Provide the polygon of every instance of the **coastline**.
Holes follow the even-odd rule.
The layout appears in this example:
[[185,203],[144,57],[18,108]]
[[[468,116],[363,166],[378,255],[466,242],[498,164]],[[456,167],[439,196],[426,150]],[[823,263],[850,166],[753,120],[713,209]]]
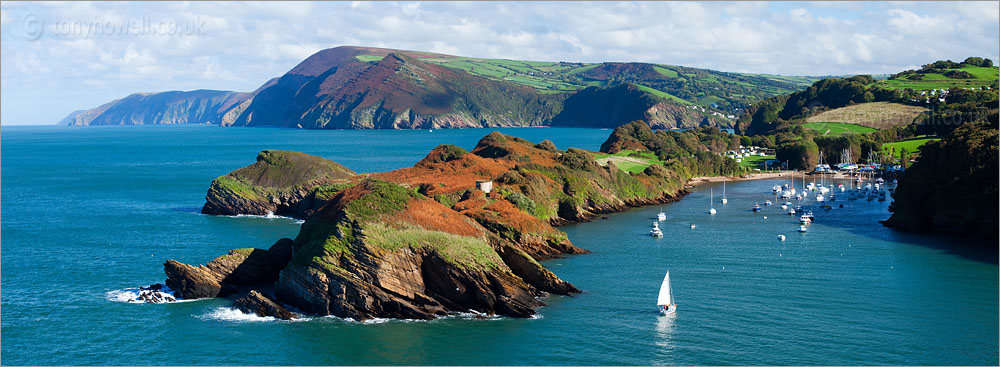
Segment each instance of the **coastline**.
[[801,174],[796,171],[781,171],[779,172],[754,173],[738,176],[704,176],[691,178],[685,185],[687,187],[693,187],[705,183],[729,181],[741,181],[779,178],[794,177]]

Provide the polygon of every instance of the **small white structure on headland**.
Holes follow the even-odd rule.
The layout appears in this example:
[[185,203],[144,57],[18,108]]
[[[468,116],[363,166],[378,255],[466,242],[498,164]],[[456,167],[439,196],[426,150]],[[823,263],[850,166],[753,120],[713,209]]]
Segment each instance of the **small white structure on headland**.
[[486,193],[490,193],[493,187],[493,182],[488,180],[476,180],[475,185],[476,189],[478,189]]

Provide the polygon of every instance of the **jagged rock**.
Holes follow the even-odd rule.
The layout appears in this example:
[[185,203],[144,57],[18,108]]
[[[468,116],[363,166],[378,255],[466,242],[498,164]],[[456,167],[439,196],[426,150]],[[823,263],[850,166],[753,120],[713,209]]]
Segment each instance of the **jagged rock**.
[[202,267],[195,267],[172,260],[167,260],[164,265],[164,269],[167,276],[166,284],[184,299],[189,299],[208,298],[228,295],[233,293],[234,289],[230,286],[222,284],[219,275],[211,272]]
[[234,303],[234,307],[245,313],[254,314],[261,317],[274,317],[283,320],[287,320],[296,319],[295,315],[274,301],[255,290],[251,290],[248,294],[238,299]]
[[581,292],[577,288],[568,282],[564,281],[542,266],[530,256],[524,252],[509,245],[499,247],[498,252],[513,273],[523,279],[524,281],[540,290],[552,293],[565,295]]
[[172,260],[167,260],[164,267],[167,278],[166,285],[177,292],[183,299],[207,298],[225,296],[235,292],[235,286],[247,286],[274,282],[278,278],[278,274],[288,261],[291,256],[292,246],[292,240],[285,238],[276,242],[269,250],[255,249],[233,249],[227,254],[214,259],[204,266],[195,267]]

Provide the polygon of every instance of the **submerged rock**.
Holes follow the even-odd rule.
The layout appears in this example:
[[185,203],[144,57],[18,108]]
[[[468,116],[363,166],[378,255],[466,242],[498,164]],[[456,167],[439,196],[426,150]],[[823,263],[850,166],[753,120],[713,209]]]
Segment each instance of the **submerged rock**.
[[252,290],[245,295],[234,302],[234,307],[239,310],[245,313],[252,314],[262,317],[274,317],[283,320],[287,320],[296,319],[295,315],[274,301],[255,290]]

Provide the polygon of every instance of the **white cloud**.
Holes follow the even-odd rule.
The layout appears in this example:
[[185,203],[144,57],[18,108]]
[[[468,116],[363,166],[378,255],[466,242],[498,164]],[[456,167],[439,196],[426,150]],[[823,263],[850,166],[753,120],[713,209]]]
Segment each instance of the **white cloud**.
[[[816,75],[894,72],[939,59],[960,60],[972,55],[998,58],[1000,11],[996,2],[941,3],[859,2],[800,3],[732,2],[626,2],[539,3],[523,2],[356,2],[237,3],[227,2],[115,3],[1,3],[0,8],[0,75],[3,121],[53,123],[72,110],[91,107],[135,92],[205,88],[250,91],[273,76],[279,76],[317,50],[342,45],[353,45],[422,50],[467,56],[550,61],[638,61],[674,64],[728,71],[805,75]],[[156,35],[145,30],[94,34],[58,32],[57,25],[80,25],[82,30],[93,24],[134,22],[168,22],[197,31],[186,35]],[[26,36],[24,21],[31,14],[44,22],[44,33],[35,41]]]

